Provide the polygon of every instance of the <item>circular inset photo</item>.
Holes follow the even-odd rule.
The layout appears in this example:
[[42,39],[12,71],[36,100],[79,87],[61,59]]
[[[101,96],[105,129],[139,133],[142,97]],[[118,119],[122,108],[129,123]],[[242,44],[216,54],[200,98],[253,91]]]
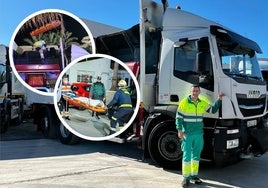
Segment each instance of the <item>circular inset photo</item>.
[[82,138],[89,140],[106,140],[119,135],[124,132],[128,134],[134,129],[130,127],[138,112],[140,97],[140,91],[138,83],[132,71],[128,66],[117,59],[116,58],[101,54],[96,54],[94,55],[87,55],[77,59],[67,66],[61,73],[56,83],[57,93],[54,97],[54,103],[57,114],[63,125],[74,134]]
[[24,86],[40,94],[47,95],[53,95],[55,84],[58,77],[63,69],[73,60],[84,55],[95,53],[95,45],[93,37],[90,31],[84,22],[74,15],[66,11],[55,9],[46,9],[33,14],[24,19],[18,26],[13,34],[10,42],[9,55],[11,62],[11,66],[15,74]]

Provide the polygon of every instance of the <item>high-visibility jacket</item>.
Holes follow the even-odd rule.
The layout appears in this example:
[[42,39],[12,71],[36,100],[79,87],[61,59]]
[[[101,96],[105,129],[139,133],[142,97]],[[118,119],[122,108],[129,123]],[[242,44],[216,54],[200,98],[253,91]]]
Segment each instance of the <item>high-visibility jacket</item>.
[[115,94],[112,101],[108,104],[108,107],[113,106],[118,106],[120,108],[132,108],[132,103],[129,91],[125,88],[121,88],[123,89],[119,89]]
[[213,105],[211,105],[205,101],[198,98],[197,102],[196,103],[191,100],[190,96],[189,96],[185,98],[179,103],[179,105],[177,110],[176,119],[176,126],[177,130],[180,130],[186,134],[192,134],[190,135],[197,134],[202,134],[203,132],[203,125],[204,127],[203,121],[203,117],[204,113],[209,112],[216,113],[219,108],[221,104],[221,100],[217,99]]

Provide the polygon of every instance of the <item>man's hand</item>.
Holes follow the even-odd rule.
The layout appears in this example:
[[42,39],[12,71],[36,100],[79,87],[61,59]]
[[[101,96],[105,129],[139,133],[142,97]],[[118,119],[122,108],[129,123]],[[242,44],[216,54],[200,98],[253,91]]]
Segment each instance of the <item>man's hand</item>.
[[184,137],[184,133],[182,131],[178,131],[178,137],[181,139],[185,138]]
[[222,97],[225,96],[223,93],[219,93],[218,95],[218,99],[221,100],[222,100]]

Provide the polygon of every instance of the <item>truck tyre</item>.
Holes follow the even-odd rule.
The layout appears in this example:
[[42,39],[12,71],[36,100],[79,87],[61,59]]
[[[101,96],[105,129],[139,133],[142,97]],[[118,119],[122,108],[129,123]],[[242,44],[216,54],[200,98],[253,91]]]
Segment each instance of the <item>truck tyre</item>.
[[60,125],[59,132],[59,138],[62,144],[72,145],[77,144],[82,140],[81,138],[77,136],[72,133],[61,123]]
[[2,111],[0,115],[1,115],[0,120],[1,120],[0,124],[1,128],[0,130],[2,134],[3,133],[7,132],[8,128],[10,125],[11,117],[10,115],[11,111],[11,107],[10,103],[7,103],[7,106],[5,111],[4,109],[3,113]]
[[57,137],[56,132],[56,117],[54,117],[50,108],[46,106],[42,106],[44,107],[41,107],[39,112],[40,114],[39,119],[40,117],[39,126],[45,138],[48,138],[53,139]]
[[[2,119],[0,118],[1,121],[0,124],[1,129],[0,130],[1,132],[0,133],[4,133],[7,132],[8,128],[10,125],[10,118],[9,114],[5,114],[7,115],[3,114],[6,116],[2,117]],[[3,118],[3,122],[2,120]]]
[[165,168],[172,169],[177,169],[182,166],[181,165],[181,161],[183,153],[182,154],[181,147],[181,142],[178,137],[177,132],[175,128],[175,123],[172,119],[168,121],[162,122],[155,126],[151,132],[149,136],[148,143],[149,153],[152,160],[161,166]]

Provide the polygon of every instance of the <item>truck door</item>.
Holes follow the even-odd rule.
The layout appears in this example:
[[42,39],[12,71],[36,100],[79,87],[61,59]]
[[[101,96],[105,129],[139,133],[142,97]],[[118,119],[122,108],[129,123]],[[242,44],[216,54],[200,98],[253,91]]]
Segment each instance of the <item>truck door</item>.
[[178,41],[174,46],[174,66],[173,73],[174,79],[171,79],[171,95],[179,92],[180,98],[189,94],[189,90],[181,88],[190,88],[190,85],[197,84],[201,87],[208,90],[213,91],[214,89],[213,69],[212,64],[211,54],[210,53],[208,40],[206,37],[201,39]]

